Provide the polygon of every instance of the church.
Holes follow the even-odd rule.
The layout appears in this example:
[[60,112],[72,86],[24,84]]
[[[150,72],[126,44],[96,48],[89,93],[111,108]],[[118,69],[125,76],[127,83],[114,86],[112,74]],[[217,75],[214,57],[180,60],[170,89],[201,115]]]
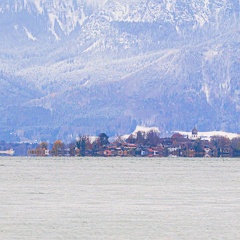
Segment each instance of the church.
[[198,135],[198,131],[196,127],[194,127],[192,131],[192,134],[190,138],[193,140],[197,140],[199,138]]

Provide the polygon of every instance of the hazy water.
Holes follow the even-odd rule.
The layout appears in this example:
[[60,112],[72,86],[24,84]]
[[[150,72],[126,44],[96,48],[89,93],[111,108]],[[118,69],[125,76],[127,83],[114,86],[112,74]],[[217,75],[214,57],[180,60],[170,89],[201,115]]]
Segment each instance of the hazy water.
[[232,239],[240,239],[240,159],[178,159],[106,158],[11,158],[1,157],[0,162],[0,239]]

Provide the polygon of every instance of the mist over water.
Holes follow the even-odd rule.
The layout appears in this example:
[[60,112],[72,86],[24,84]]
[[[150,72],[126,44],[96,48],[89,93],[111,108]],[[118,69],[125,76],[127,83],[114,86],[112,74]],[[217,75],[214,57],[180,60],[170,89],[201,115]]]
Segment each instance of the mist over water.
[[240,163],[239,159],[168,159],[160,158],[156,159],[140,158],[36,158],[0,157],[0,239],[236,239],[240,237]]

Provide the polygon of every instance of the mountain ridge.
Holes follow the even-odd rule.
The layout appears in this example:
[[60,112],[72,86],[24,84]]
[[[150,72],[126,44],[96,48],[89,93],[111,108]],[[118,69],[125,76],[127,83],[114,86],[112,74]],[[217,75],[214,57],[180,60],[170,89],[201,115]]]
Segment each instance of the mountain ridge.
[[[60,0],[42,1],[34,1],[40,5],[21,5],[25,1],[18,1],[18,11],[3,10],[4,0],[0,5],[0,22],[3,27],[0,33],[0,48],[1,70],[17,79],[24,79],[25,91],[30,97],[26,102],[20,93],[17,98],[22,110],[27,109],[39,118],[38,124],[34,124],[34,117],[22,116],[21,124],[17,124],[17,119],[12,112],[8,113],[3,105],[0,114],[10,114],[8,118],[16,119],[10,123],[0,121],[10,132],[23,132],[22,138],[32,140],[37,135],[39,140],[50,139],[49,131],[55,137],[69,139],[69,135],[75,136],[80,133],[91,134],[104,131],[111,135],[128,133],[138,125],[155,126],[160,127],[162,132],[179,129],[187,131],[197,124],[201,130],[222,130],[239,132],[240,106],[240,66],[239,49],[240,43],[239,14],[239,1],[206,1],[202,0],[189,2],[184,0],[178,2],[167,0],[161,2],[153,0],[147,1],[107,1],[103,7],[86,1],[74,0],[70,1]],[[52,8],[55,18],[48,15]],[[42,134],[35,134],[40,127]],[[3,91],[7,91],[8,87],[4,84]]]

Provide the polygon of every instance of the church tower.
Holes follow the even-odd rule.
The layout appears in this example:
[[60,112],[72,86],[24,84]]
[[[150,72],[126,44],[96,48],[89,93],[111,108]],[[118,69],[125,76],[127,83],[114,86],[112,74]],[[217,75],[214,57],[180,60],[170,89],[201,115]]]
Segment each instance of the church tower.
[[196,127],[194,127],[193,131],[192,129],[192,134],[191,139],[194,140],[198,139],[198,131]]

